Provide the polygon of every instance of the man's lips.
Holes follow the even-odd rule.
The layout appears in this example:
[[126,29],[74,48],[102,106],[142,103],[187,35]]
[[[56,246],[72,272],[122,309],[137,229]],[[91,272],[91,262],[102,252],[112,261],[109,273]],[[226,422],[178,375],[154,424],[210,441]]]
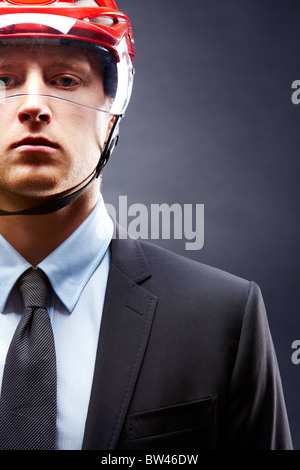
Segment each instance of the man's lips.
[[35,149],[47,147],[48,148],[54,148],[54,149],[58,148],[58,144],[47,139],[43,137],[27,137],[13,144],[12,143],[12,148],[18,148],[22,147],[23,149],[24,147],[37,148]]

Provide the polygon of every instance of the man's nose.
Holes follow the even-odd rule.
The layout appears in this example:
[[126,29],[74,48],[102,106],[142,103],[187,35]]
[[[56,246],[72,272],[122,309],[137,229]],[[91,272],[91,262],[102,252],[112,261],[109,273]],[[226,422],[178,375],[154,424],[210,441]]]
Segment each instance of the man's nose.
[[52,118],[52,113],[49,107],[46,102],[46,98],[40,95],[27,95],[23,97],[24,100],[18,111],[18,118],[21,123],[28,121],[37,122],[35,123],[42,122],[49,123]]
[[45,89],[42,78],[39,76],[31,74],[33,76],[29,76],[23,90],[22,96],[18,98],[22,101],[18,110],[18,118],[20,122],[24,123],[25,121],[29,121],[39,123],[49,123],[52,118],[52,113],[50,108],[48,104],[48,99],[45,95]]

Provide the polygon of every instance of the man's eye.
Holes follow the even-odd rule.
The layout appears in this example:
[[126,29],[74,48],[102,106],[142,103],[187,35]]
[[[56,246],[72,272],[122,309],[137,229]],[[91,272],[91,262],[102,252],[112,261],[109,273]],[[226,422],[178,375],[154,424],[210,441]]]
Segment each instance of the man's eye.
[[0,88],[4,88],[8,87],[8,86],[13,84],[13,81],[11,77],[7,76],[3,76],[1,77],[0,75]]
[[66,76],[62,76],[60,77],[55,79],[54,82],[57,85],[61,86],[65,88],[70,88],[76,86],[80,82],[72,77]]

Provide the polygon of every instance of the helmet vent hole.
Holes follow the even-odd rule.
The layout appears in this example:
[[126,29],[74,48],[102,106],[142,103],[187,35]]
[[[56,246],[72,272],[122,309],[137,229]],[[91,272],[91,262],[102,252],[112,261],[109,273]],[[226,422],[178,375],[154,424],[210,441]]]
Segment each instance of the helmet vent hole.
[[74,3],[75,5],[82,6],[86,6],[97,7],[99,6],[96,1],[92,0],[75,0]]
[[112,26],[115,22],[115,21],[112,17],[104,16],[99,16],[101,17],[90,18],[90,21],[94,23],[106,26]]

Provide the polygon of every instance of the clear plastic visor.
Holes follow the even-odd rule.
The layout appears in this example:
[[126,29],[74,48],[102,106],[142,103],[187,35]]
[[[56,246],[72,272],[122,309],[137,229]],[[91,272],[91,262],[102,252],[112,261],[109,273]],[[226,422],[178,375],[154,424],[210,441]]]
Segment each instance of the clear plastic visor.
[[116,39],[99,26],[95,26],[82,21],[56,15],[24,14],[15,14],[0,16],[0,104],[8,103],[15,97],[21,98],[30,95],[36,95],[54,98],[107,113],[114,114],[123,114],[128,104],[131,93],[133,77],[133,69],[127,50],[125,42],[121,42],[111,48],[106,46]]

